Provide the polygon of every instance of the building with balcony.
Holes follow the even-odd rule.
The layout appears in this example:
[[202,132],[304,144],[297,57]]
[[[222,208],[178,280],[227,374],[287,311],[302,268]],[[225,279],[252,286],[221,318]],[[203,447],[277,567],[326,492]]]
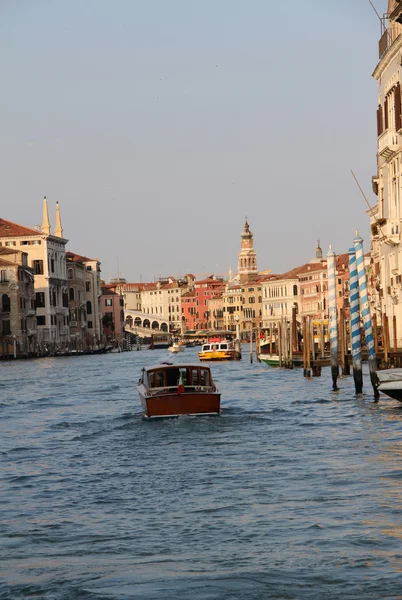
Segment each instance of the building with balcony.
[[[68,251],[66,254],[66,260],[70,269],[70,274],[74,279],[70,280],[77,283],[72,283],[69,288],[68,301],[72,303],[69,309],[80,309],[71,315],[76,317],[73,321],[77,327],[73,327],[73,331],[77,334],[77,328],[81,328],[84,332],[84,338],[85,347],[96,349],[103,345],[104,341],[103,328],[102,321],[103,317],[101,303],[101,275],[100,261],[96,258],[94,259]],[[86,322],[86,327],[81,324]],[[76,293],[73,293],[74,288]]]
[[122,348],[124,339],[124,328],[125,324],[124,311],[124,298],[116,289],[116,285],[112,283],[108,284],[103,284],[101,288],[102,292],[101,300],[103,332],[107,344],[112,344],[116,347]]
[[28,267],[28,255],[21,251],[1,247],[0,252],[0,357],[7,358],[11,356],[16,357],[27,357],[37,352],[37,336],[35,302],[34,279],[33,270]]
[[4,219],[0,219],[0,247],[22,250],[28,255],[28,266],[33,269],[34,275],[36,313],[38,334],[38,342],[41,351],[53,351],[69,347],[68,301],[65,252],[67,240],[63,236],[59,207],[57,203],[56,208],[56,225],[54,234],[51,234],[47,203],[44,197],[42,226],[35,229],[31,229]]
[[[378,150],[377,155],[377,172],[373,179],[373,189],[377,197],[377,205],[368,211],[371,231],[371,261],[369,273],[369,284],[372,309],[391,318],[395,315],[397,323],[397,344],[400,348],[402,341],[402,260],[401,237],[402,212],[401,208],[402,188],[402,118],[401,95],[402,66],[402,0],[389,0],[387,12],[382,21],[382,34],[379,46],[379,61],[373,73],[378,85],[377,120]],[[393,332],[391,330],[391,345],[394,345]]]

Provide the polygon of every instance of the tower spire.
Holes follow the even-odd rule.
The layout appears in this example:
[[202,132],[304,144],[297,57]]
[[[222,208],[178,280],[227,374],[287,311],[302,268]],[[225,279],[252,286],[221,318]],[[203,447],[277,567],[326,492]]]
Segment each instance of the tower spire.
[[251,231],[246,217],[244,229],[241,235],[241,248],[239,253],[238,272],[240,278],[240,282],[248,281],[258,274],[257,267],[257,258],[253,243],[253,235]]
[[43,205],[43,213],[42,228],[42,233],[47,234],[45,235],[50,235],[50,223],[49,218],[47,201],[46,196],[44,196]]
[[54,234],[57,237],[63,238],[63,231],[61,223],[60,211],[59,204],[60,203],[56,202],[56,224]]

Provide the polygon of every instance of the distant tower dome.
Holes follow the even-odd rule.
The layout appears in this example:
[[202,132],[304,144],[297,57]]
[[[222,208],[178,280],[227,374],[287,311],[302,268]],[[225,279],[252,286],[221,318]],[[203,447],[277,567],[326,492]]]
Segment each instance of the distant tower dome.
[[257,274],[257,257],[253,245],[253,235],[251,231],[246,217],[244,229],[241,235],[241,248],[239,254],[238,269],[238,273],[240,277],[240,281],[247,281],[252,276]]
[[320,245],[320,241],[318,238],[318,242],[316,250],[316,259],[322,259],[323,257],[322,249],[321,249]]

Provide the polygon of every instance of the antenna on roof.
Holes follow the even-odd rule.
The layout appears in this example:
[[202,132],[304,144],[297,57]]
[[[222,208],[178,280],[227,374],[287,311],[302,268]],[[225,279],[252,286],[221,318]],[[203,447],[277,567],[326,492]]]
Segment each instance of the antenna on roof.
[[[372,1],[373,0],[368,0],[375,13],[380,21],[381,25],[381,31],[382,35],[387,30],[385,26],[385,18],[387,17],[381,17],[377,10],[376,9]],[[391,38],[389,31],[387,31],[389,39]]]
[[381,226],[378,221],[373,208],[368,201],[366,196],[363,191],[352,169],[351,171],[352,175],[357,185],[371,212],[371,215],[374,219],[380,231],[383,238],[387,237],[383,233]]

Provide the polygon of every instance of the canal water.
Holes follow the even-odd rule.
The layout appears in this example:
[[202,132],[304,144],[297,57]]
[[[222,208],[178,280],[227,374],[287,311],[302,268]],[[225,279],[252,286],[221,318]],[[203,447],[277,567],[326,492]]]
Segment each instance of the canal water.
[[[223,414],[219,417],[183,418],[149,422],[142,420],[135,386],[142,366],[169,359],[165,350],[96,356],[56,358],[0,363],[0,598],[50,600],[178,600],[353,599],[402,598],[402,405],[383,396],[375,405],[366,377],[366,395],[355,398],[352,378],[340,379],[340,392],[331,392],[330,369],[323,369],[323,377],[305,381],[300,370],[282,371],[247,361],[212,365],[214,374],[222,393]],[[197,361],[197,349],[187,349],[179,358],[184,361]]]

